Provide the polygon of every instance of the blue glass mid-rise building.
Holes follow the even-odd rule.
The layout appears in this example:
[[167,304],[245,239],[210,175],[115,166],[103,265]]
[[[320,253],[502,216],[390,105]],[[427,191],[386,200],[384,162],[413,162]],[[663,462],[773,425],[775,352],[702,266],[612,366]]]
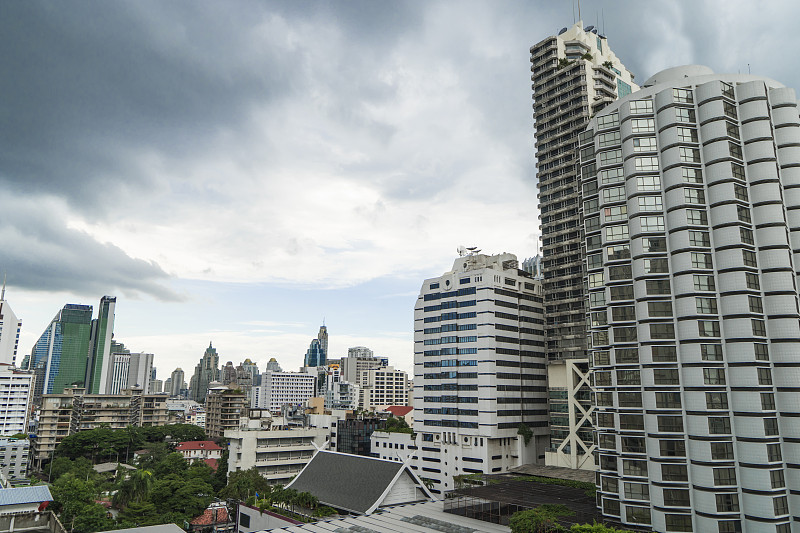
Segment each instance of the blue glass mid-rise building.
[[321,344],[320,340],[315,338],[311,342],[310,346],[305,355],[304,362],[304,367],[313,367],[324,366],[327,361],[326,353]]

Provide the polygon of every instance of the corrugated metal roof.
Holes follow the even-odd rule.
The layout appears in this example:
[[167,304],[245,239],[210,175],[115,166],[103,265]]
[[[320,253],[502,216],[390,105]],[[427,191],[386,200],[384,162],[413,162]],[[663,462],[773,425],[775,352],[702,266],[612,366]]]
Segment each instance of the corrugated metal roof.
[[4,489],[0,490],[0,506],[25,504],[28,503],[39,503],[47,501],[53,501],[53,498],[47,486],[43,485]]

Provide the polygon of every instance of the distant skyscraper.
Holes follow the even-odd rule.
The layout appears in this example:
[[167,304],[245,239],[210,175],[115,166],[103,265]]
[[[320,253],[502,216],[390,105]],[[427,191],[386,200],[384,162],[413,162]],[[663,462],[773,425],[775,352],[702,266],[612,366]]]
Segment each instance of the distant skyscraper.
[[5,299],[5,280],[4,278],[2,290],[0,294],[0,364],[16,364],[16,359],[18,348],[19,336],[22,323],[17,317]]
[[166,391],[171,397],[175,397],[180,396],[180,392],[182,388],[186,388],[184,386],[185,377],[184,372],[181,368],[176,368],[171,375],[171,390]]
[[35,374],[34,402],[39,405],[42,394],[61,393],[66,386],[84,386],[85,381],[92,326],[92,306],[87,305],[67,304],[57,314],[34,345],[29,360],[29,367]]
[[194,400],[201,403],[204,402],[207,395],[209,383],[220,379],[219,360],[219,356],[216,351],[210,343],[203,356],[195,369],[195,373],[192,379],[192,383],[193,387],[190,391],[190,399]]
[[86,371],[86,383],[87,393],[94,394],[100,394],[107,390],[107,381],[110,374],[110,357],[114,323],[116,297],[105,296],[101,298],[98,310],[98,317],[92,321],[90,337],[90,349]]
[[[323,359],[326,361],[329,354],[328,349],[328,336],[327,327],[323,324],[319,330],[317,338],[318,338],[321,350],[323,354]],[[322,365],[326,364],[323,361]]]
[[221,381],[223,385],[236,384],[237,382],[237,378],[236,369],[231,361],[228,361],[222,368],[220,373],[221,375]]
[[314,338],[311,342],[310,346],[305,355],[304,362],[304,367],[311,367],[324,366],[326,362],[325,352],[321,347],[319,339]]
[[266,366],[266,370],[267,370],[275,372],[282,372],[282,368],[281,367],[277,361],[275,357],[269,359],[269,361]]
[[800,128],[796,93],[771,79],[741,74],[715,74],[708,68],[694,65],[666,70],[653,76],[636,92],[596,114],[580,139],[588,299],[590,319],[598,465],[596,498],[604,514],[628,524],[658,531],[730,532],[800,532],[800,319],[797,281],[800,270]]

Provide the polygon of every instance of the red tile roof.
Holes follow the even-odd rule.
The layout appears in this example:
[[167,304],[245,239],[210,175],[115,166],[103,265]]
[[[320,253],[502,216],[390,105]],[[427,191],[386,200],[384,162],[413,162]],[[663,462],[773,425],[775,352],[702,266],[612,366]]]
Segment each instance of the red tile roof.
[[209,466],[216,472],[216,471],[218,467],[218,459],[209,458],[208,459],[204,459],[204,462]]
[[384,410],[388,411],[394,415],[399,417],[403,417],[413,410],[413,406],[389,406]]
[[[205,510],[203,514],[193,519],[190,523],[193,525],[210,525],[228,522],[228,515],[226,507],[221,506]],[[214,518],[216,512],[216,521]]]
[[191,450],[221,450],[223,449],[212,441],[186,441],[179,443],[176,447],[176,451]]

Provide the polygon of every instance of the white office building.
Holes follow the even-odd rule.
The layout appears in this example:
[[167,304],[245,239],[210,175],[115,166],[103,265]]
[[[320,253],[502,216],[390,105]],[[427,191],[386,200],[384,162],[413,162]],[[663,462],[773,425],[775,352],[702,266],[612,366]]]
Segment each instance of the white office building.
[[0,436],[9,436],[27,433],[28,416],[31,407],[34,373],[19,370],[8,364],[0,364]]
[[341,371],[342,379],[351,383],[360,383],[360,377],[362,372],[370,369],[385,367],[389,364],[387,358],[380,358],[375,356],[373,350],[363,346],[358,346],[349,348],[347,357],[341,358]]
[[661,72],[645,82],[643,89],[607,107],[592,120],[580,141],[588,295],[599,454],[598,500],[604,514],[624,523],[664,531],[787,533],[800,530],[800,321],[797,280],[800,269],[800,122],[795,92],[774,81],[752,75],[716,75],[707,67],[687,66]]
[[121,390],[132,388],[141,388],[145,394],[162,391],[150,391],[151,382],[150,378],[153,366],[153,354],[143,353],[130,353],[126,350],[110,353],[109,371],[110,375],[106,381],[107,387],[105,394],[121,394]]
[[272,412],[279,413],[282,406],[287,405],[297,406],[303,404],[310,398],[316,395],[316,374],[288,372],[276,372],[267,370],[262,374],[261,385],[253,388],[251,407],[268,409]]
[[414,428],[418,442],[412,442],[410,434],[374,432],[371,439],[373,453],[389,458],[413,454],[412,465],[420,476],[430,481],[434,492],[440,494],[453,489],[453,476],[474,473],[497,473],[525,463],[543,463],[548,440],[546,378],[541,283],[519,268],[516,256],[506,253],[491,256],[470,252],[456,260],[451,271],[424,282],[414,312],[415,323]]
[[368,411],[373,411],[378,408],[394,405],[408,405],[408,391],[407,387],[408,377],[406,371],[396,370],[392,366],[367,369],[360,373],[359,396],[359,408]]
[[5,299],[5,279],[0,294],[0,364],[16,364],[16,359],[19,339],[22,323],[16,316],[8,303]]

